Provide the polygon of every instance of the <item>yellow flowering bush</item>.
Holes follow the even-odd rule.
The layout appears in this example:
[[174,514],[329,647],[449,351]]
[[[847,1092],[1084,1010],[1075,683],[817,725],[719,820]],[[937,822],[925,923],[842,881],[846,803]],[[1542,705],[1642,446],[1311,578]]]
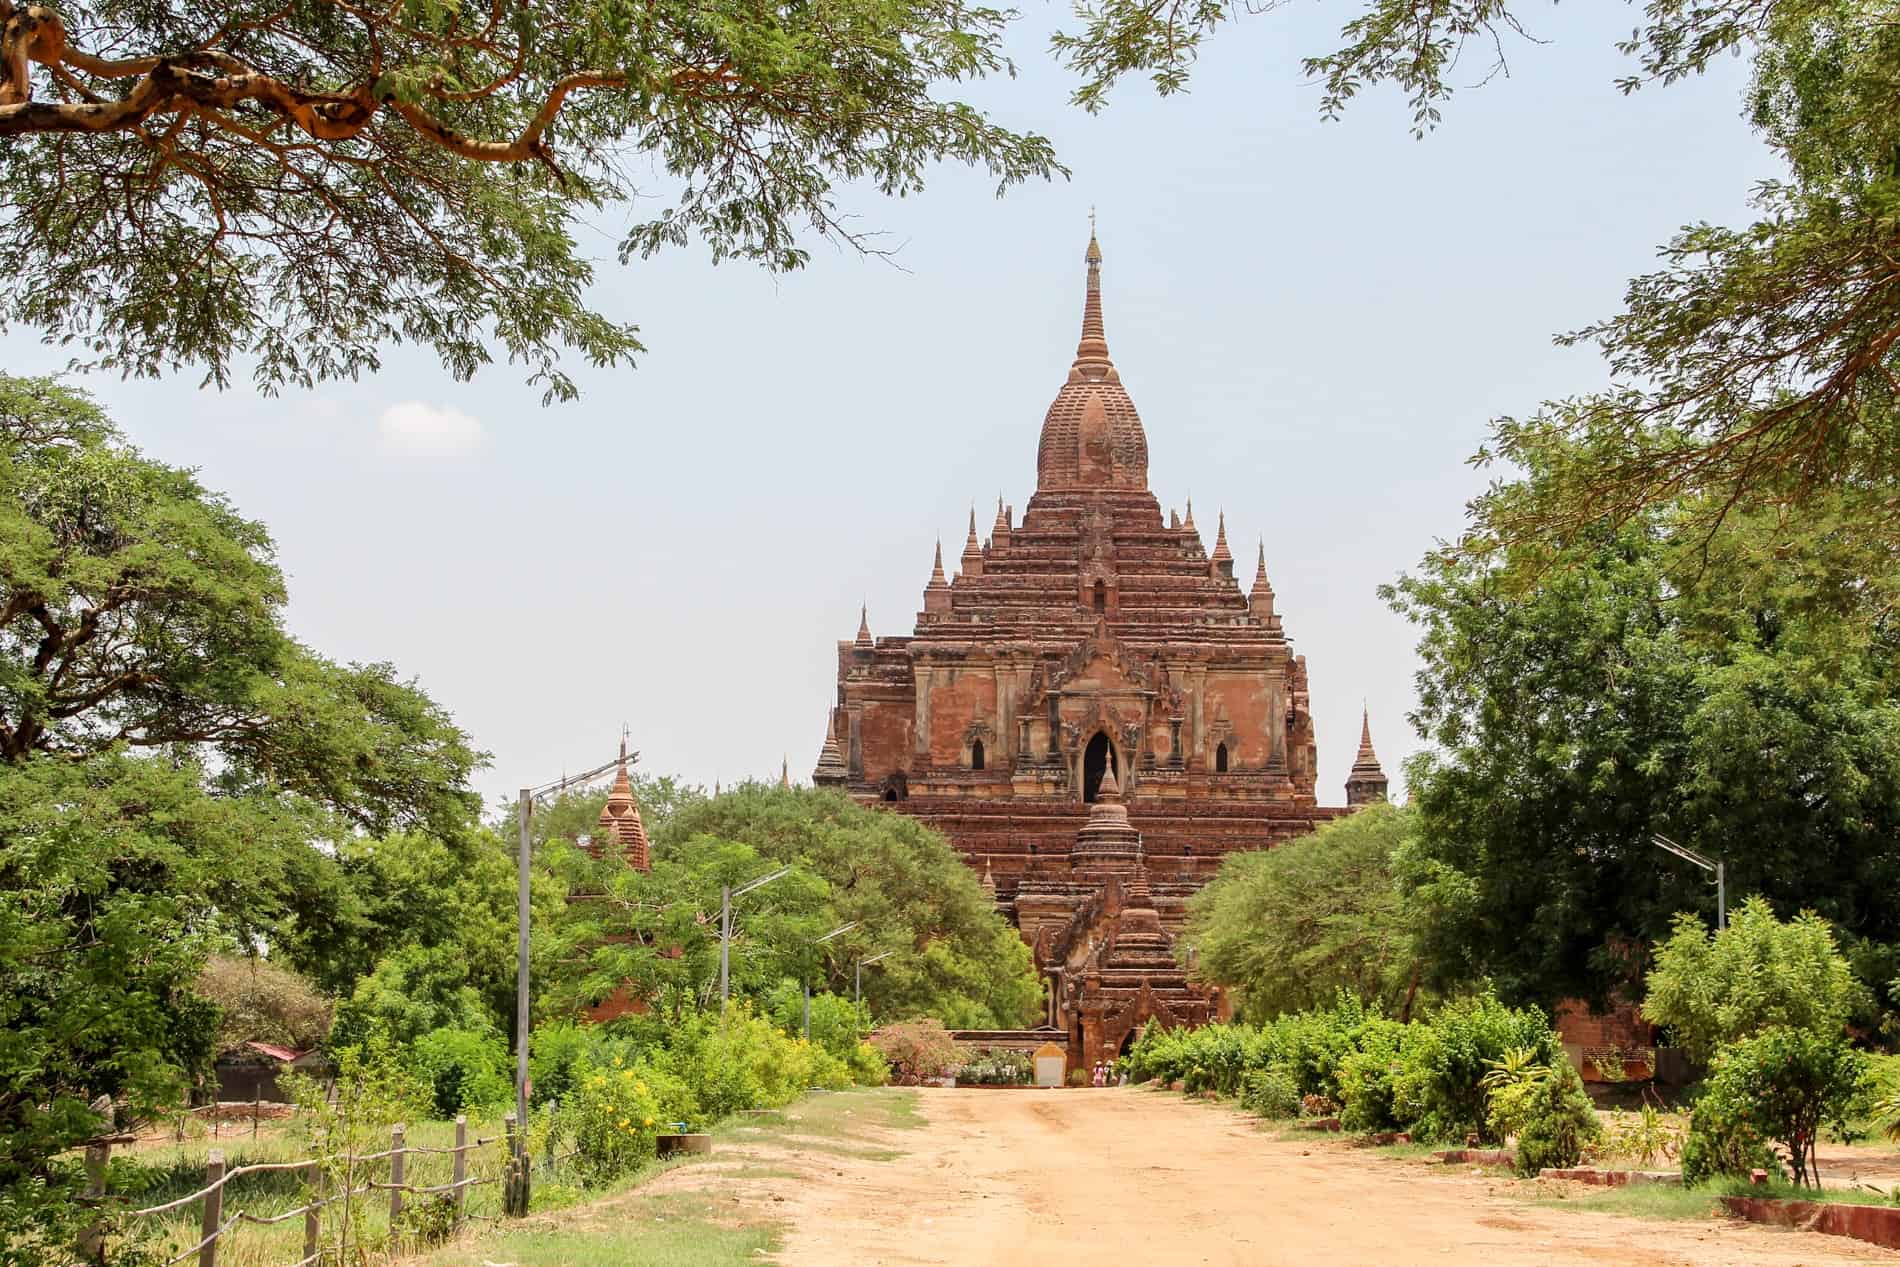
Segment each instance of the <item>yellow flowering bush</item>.
[[661,1106],[643,1068],[613,1062],[604,1068],[585,1061],[576,1067],[574,1083],[556,1114],[553,1132],[556,1143],[571,1141],[575,1168],[587,1185],[597,1185],[624,1175],[654,1156],[656,1134],[673,1128],[663,1117]]

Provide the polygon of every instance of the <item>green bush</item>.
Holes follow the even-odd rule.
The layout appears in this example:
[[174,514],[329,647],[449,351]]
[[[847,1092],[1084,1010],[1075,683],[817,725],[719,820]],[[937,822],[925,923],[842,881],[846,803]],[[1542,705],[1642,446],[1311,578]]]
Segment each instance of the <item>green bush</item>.
[[1393,1088],[1394,1114],[1422,1138],[1457,1140],[1473,1132],[1491,1144],[1502,1142],[1486,1116],[1486,1093],[1482,1083],[1490,1067],[1514,1049],[1528,1052],[1530,1061],[1552,1067],[1565,1060],[1559,1040],[1541,1011],[1508,1008],[1488,992],[1444,1004],[1426,1023],[1418,1025],[1404,1043]]
[[958,1070],[956,1078],[959,1085],[1000,1086],[1024,1086],[1033,1082],[1033,1062],[1028,1052],[1006,1048],[985,1048],[977,1051]]
[[563,1100],[575,1084],[575,1067],[589,1055],[596,1031],[570,1021],[563,1021],[543,1025],[532,1032],[529,1052],[531,1094],[536,1105]]
[[1302,1098],[1296,1077],[1285,1066],[1273,1065],[1265,1068],[1250,1070],[1243,1076],[1240,1097],[1243,1108],[1264,1118],[1285,1119],[1300,1116]]
[[867,1040],[879,1053],[887,1063],[891,1078],[900,1084],[912,1084],[943,1076],[955,1068],[963,1057],[944,1026],[934,1018],[925,1017],[885,1026],[873,1032]]
[[1408,1124],[1399,1114],[1396,1099],[1396,1079],[1402,1067],[1401,1061],[1404,1044],[1417,1027],[1390,1022],[1367,1025],[1360,1035],[1358,1047],[1340,1062],[1338,1076],[1341,1126],[1348,1131],[1367,1133],[1391,1132],[1405,1129]]
[[1721,1048],[1773,1026],[1812,1030],[1821,1034],[1839,1034],[1851,1013],[1865,1003],[1865,988],[1857,982],[1828,922],[1809,911],[1783,923],[1766,900],[1756,895],[1741,903],[1720,932],[1709,931],[1694,915],[1679,915],[1672,936],[1657,950],[1643,1007],[1645,1018],[1663,1027],[1698,1060],[1708,1060]]
[[503,1041],[498,1034],[453,1028],[439,1028],[421,1036],[412,1047],[415,1071],[428,1083],[431,1092],[433,1117],[446,1120],[465,1112],[478,1112],[506,1106],[513,1097],[511,1059]]
[[1823,1125],[1848,1134],[1854,1119],[1867,1111],[1873,1087],[1868,1064],[1840,1035],[1776,1025],[1722,1050],[1716,1057],[1703,1095],[1694,1107],[1682,1157],[1685,1183],[1696,1183],[1714,1175],[1741,1174],[1756,1166],[1780,1173],[1779,1161],[1764,1165],[1760,1159],[1771,1141],[1783,1146],[1795,1183],[1819,1187],[1813,1151]]
[[[1493,1135],[1500,1139],[1516,1136],[1515,1168],[1521,1175],[1534,1175],[1546,1167],[1574,1167],[1581,1159],[1585,1145],[1595,1140],[1602,1131],[1576,1069],[1561,1054],[1553,1064],[1498,1062],[1497,1072],[1508,1072],[1502,1079],[1487,1078],[1487,1122]],[[1529,1055],[1521,1048],[1515,1055]]]
[[599,1067],[584,1059],[576,1068],[576,1083],[555,1114],[552,1143],[572,1142],[574,1167],[588,1186],[602,1185],[626,1174],[654,1156],[657,1134],[672,1127],[663,1124],[661,1108],[644,1067]]

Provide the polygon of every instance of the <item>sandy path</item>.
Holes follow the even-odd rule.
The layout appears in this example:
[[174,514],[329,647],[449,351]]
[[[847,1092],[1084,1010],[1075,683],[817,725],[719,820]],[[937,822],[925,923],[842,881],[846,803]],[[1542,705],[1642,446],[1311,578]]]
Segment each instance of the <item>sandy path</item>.
[[1431,1264],[1452,1267],[1589,1264],[1593,1267],[1740,1267],[1900,1260],[1897,1255],[1841,1239],[1719,1220],[1666,1222],[1542,1208],[1491,1193],[1497,1181],[1465,1170],[1439,1169],[1354,1150],[1339,1140],[1275,1140],[1237,1112],[1135,1089],[1042,1092],[929,1090],[918,1093],[929,1126],[891,1139],[908,1154],[897,1162],[830,1159],[775,1187],[775,1212],[789,1224],[781,1261],[789,1267],[835,1267],[839,1264],[943,1264],[1039,1267],[1076,1261],[1124,1264]]

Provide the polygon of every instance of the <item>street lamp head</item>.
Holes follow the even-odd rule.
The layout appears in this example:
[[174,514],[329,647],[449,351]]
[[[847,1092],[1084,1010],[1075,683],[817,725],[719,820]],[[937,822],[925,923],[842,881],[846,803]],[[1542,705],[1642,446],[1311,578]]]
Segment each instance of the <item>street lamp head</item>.
[[858,927],[858,921],[852,921],[834,929],[815,940],[814,944],[823,944]]
[[875,963],[890,957],[895,951],[885,951],[873,956],[860,960],[860,965],[867,965]]
[[792,868],[787,865],[767,875],[753,880],[732,890],[731,896],[736,898],[790,874]]

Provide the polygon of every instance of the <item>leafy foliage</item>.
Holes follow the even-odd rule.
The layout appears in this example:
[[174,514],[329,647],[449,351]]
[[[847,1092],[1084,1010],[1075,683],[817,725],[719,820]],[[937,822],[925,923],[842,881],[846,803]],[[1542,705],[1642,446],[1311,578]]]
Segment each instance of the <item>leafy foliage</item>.
[[1657,950],[1643,1009],[1646,1019],[1667,1029],[1676,1042],[1705,1061],[1732,1043],[1774,1026],[1807,1030],[1826,1037],[1840,1034],[1861,990],[1825,921],[1806,911],[1784,924],[1763,899],[1753,896],[1732,912],[1726,929],[1710,932],[1693,916],[1679,916],[1674,935]]
[[944,91],[952,84],[1012,70],[1000,47],[1008,12],[972,5],[831,3],[820,8],[693,4],[631,9],[604,2],[553,11],[519,0],[473,9],[426,0],[346,13],[322,4],[252,5],[201,13],[106,0],[48,6],[0,0],[0,321],[17,320],[87,348],[99,365],[146,377],[192,365],[222,385],[245,360],[262,388],[360,376],[396,341],[429,346],[456,377],[467,378],[501,350],[558,398],[575,393],[559,357],[569,349],[600,365],[627,364],[641,348],[635,328],[608,320],[585,297],[596,273],[574,230],[605,204],[661,192],[659,209],[632,221],[618,246],[621,260],[700,240],[713,254],[787,271],[807,262],[801,233],[864,247],[837,204],[836,185],[853,182],[893,197],[917,192],[934,163],[954,160],[990,172],[1000,187],[1061,172],[1045,139],[1004,129]]
[[1498,1131],[1534,1117],[1533,1148],[1561,1154],[1572,1126],[1586,1140],[1591,1127],[1565,1123],[1576,1102],[1562,1088],[1547,1090],[1541,1102],[1527,1092],[1509,1122],[1487,1115],[1492,1090],[1536,1074],[1553,1078],[1558,1064],[1568,1068],[1558,1039],[1541,1013],[1507,1008],[1489,993],[1450,1000],[1428,1017],[1405,1023],[1388,1020],[1343,994],[1327,1010],[1285,1014],[1263,1025],[1217,1024],[1190,1030],[1149,1027],[1120,1064],[1136,1080],[1181,1081],[1186,1091],[1208,1090],[1241,1097],[1243,1105],[1266,1116],[1291,1116],[1313,1105],[1337,1111],[1345,1128],[1365,1132],[1408,1130],[1424,1138],[1460,1139],[1469,1131],[1496,1139]]
[[1400,1114],[1423,1136],[1456,1139],[1473,1132],[1491,1143],[1502,1139],[1487,1113],[1485,1077],[1510,1052],[1525,1052],[1533,1063],[1549,1068],[1567,1063],[1558,1037],[1550,1028],[1548,1017],[1532,1009],[1509,1009],[1489,993],[1449,1001],[1405,1042],[1400,1070],[1395,1079],[1393,1093]]
[[1414,952],[1405,907],[1391,873],[1392,856],[1412,832],[1413,815],[1410,810],[1380,803],[1267,851],[1228,855],[1215,879],[1190,900],[1185,944],[1195,948],[1197,976],[1238,989],[1242,1016],[1256,1022],[1325,1005],[1339,992],[1375,1002],[1379,1010],[1403,1015],[1409,1010],[1423,970]]
[[197,991],[210,955],[270,946],[276,963],[301,968],[346,934],[322,915],[357,903],[334,846],[361,831],[426,831],[458,844],[475,804],[465,781],[480,759],[440,710],[386,666],[336,666],[296,643],[282,628],[284,591],[267,534],[186,473],[140,457],[84,396],[50,382],[0,375],[0,971],[0,1199],[26,1223],[59,1218],[75,1182],[67,1150],[96,1132],[95,1096],[113,1097],[123,1124],[172,1111],[211,1061],[219,1009]]
[[[1683,1156],[1684,1182],[1695,1183],[1719,1174],[1742,1174],[1761,1164],[1765,1140],[1781,1144],[1795,1183],[1818,1187],[1820,1182],[1813,1152],[1823,1125],[1845,1133],[1868,1108],[1871,1084],[1866,1060],[1839,1035],[1808,1028],[1773,1026],[1725,1048],[1716,1059],[1702,1097],[1694,1108]],[[1779,1170],[1779,1162],[1765,1168]]]
[[214,955],[209,959],[193,986],[194,993],[220,1009],[215,1045],[221,1051],[250,1040],[286,1045],[295,1049],[310,1049],[322,1042],[330,1027],[333,1006],[303,976],[263,958]]
[[1028,1086],[1034,1081],[1034,1064],[1030,1053],[1007,1048],[983,1048],[972,1053],[955,1073],[958,1085],[999,1086]]
[[1490,1063],[1491,1070],[1479,1083],[1486,1093],[1486,1121],[1496,1139],[1515,1138],[1515,1168],[1520,1175],[1533,1176],[1545,1167],[1573,1167],[1582,1157],[1584,1148],[1600,1135],[1601,1128],[1577,1070],[1564,1058],[1552,1063],[1538,1062],[1532,1049],[1516,1048]]
[[887,1025],[873,1032],[867,1040],[888,1064],[892,1080],[903,1086],[944,1076],[956,1068],[962,1059],[960,1051],[940,1021],[928,1017]]
[[[1428,962],[1457,977],[1491,976],[1507,998],[1604,997],[1634,984],[1646,945],[1662,940],[1678,910],[1714,908],[1703,874],[1673,862],[1649,843],[1657,830],[1726,862],[1730,892],[1760,892],[1780,909],[1812,908],[1861,945],[1900,941],[1900,856],[1884,845],[1900,828],[1900,704],[1895,695],[1900,633],[1889,616],[1900,565],[1853,527],[1854,515],[1817,497],[1807,526],[1793,536],[1770,519],[1735,513],[1713,537],[1696,526],[1697,512],[1661,513],[1600,533],[1561,567],[1533,551],[1486,559],[1439,553],[1384,593],[1421,630],[1418,725],[1435,748],[1407,772],[1420,827],[1394,862]],[[1554,440],[1525,483],[1547,480],[1550,465],[1588,459]]]
[[430,1087],[432,1117],[448,1120],[463,1112],[478,1113],[509,1105],[513,1097],[512,1064],[506,1047],[494,1032],[442,1027],[420,1036],[413,1045],[414,1067]]
[[[855,989],[855,962],[888,950],[890,955],[864,974],[864,998],[876,1018],[932,1014],[960,1028],[1006,1028],[1036,1016],[1041,996],[1026,945],[995,911],[978,882],[940,835],[905,817],[863,807],[840,794],[749,785],[712,800],[689,799],[654,833],[652,873],[641,875],[612,854],[593,861],[571,849],[564,864],[572,887],[595,896],[577,903],[563,940],[585,969],[568,984],[576,999],[599,998],[623,981],[701,1007],[717,996],[719,891],[790,866],[790,874],[747,895],[736,908],[730,977],[734,994],[762,996],[787,979],[810,981],[815,992],[846,995]],[[857,929],[820,946],[817,937],[853,921]]]

